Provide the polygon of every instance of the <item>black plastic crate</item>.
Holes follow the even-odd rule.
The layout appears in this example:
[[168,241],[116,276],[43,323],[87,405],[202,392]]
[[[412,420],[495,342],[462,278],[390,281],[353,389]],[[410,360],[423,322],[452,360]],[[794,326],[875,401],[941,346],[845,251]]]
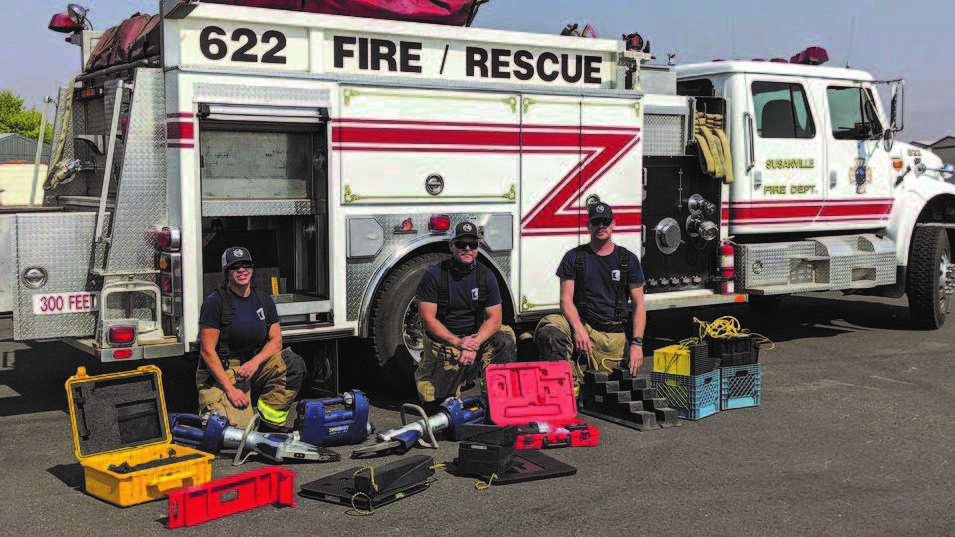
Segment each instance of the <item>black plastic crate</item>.
[[713,360],[716,367],[733,367],[745,365],[752,365],[758,363],[759,350],[760,348],[752,336],[746,336],[723,338],[712,338],[708,340],[710,358]]

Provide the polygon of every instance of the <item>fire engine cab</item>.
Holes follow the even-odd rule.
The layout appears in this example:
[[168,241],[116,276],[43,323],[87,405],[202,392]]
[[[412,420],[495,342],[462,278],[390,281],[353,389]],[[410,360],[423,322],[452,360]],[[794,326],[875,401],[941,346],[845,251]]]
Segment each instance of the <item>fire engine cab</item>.
[[[59,95],[54,148],[43,208],[0,216],[4,276],[0,310],[13,312],[15,340],[64,338],[108,361],[183,355],[197,342],[199,306],[222,280],[219,256],[229,245],[247,245],[256,260],[255,283],[273,291],[286,342],[333,342],[350,335],[371,338],[381,363],[421,347],[421,329],[413,294],[421,273],[448,255],[447,234],[459,221],[473,221],[481,230],[480,258],[502,282],[506,322],[529,323],[558,310],[557,264],[565,251],[590,239],[585,224],[587,205],[603,200],[615,207],[615,240],[640,255],[646,277],[649,310],[748,301],[768,306],[789,293],[832,290],[908,297],[915,325],[934,329],[944,323],[955,279],[950,244],[955,215],[952,168],[927,151],[893,140],[902,127],[903,84],[874,80],[867,72],[823,66],[825,52],[812,47],[788,60],[714,62],[674,67],[654,64],[639,35],[619,40],[522,33],[227,4],[270,2],[163,0],[154,53],[102,62],[92,53],[102,35],[83,29],[82,13],[63,14],[63,29],[83,48],[85,68]],[[886,111],[879,100],[880,84],[891,103]]]

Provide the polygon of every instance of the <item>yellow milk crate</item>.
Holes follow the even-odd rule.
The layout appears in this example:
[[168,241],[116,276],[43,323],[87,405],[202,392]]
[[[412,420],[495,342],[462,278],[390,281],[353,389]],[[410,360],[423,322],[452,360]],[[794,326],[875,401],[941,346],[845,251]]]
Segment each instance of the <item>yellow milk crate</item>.
[[187,447],[173,445],[163,394],[160,369],[155,366],[143,366],[134,371],[95,376],[88,376],[84,367],[78,368],[77,374],[66,381],[70,412],[75,455],[84,468],[86,493],[123,507],[166,498],[167,492],[177,488],[201,485],[212,480],[211,462],[215,456]]
[[654,350],[653,372],[656,372],[688,376],[693,375],[699,375],[710,372],[714,369],[713,361],[708,352],[708,347],[706,343],[701,344],[673,345]]

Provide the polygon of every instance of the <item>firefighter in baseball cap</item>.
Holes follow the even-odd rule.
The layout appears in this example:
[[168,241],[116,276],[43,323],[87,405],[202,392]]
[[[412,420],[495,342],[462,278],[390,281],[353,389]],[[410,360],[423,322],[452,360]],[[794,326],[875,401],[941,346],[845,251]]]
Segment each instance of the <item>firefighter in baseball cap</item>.
[[484,370],[489,364],[513,362],[516,358],[516,339],[512,328],[502,325],[502,302],[499,284],[494,274],[477,260],[480,241],[478,226],[466,220],[456,225],[449,242],[451,258],[429,268],[423,275],[418,286],[419,310],[425,330],[424,352],[415,376],[419,397],[429,415],[435,413],[439,404],[448,397],[459,396],[464,385],[477,380],[486,396]]
[[[252,282],[254,263],[249,250],[241,245],[227,248],[222,254],[223,284],[206,298],[200,310],[200,353],[202,357],[196,377],[199,393],[200,413],[211,412],[225,415],[233,426],[244,428],[257,411],[260,416],[263,430],[290,431],[296,417],[291,412],[305,375],[304,359],[287,348],[283,349],[281,333],[275,303],[271,295],[257,288]],[[253,404],[252,391],[260,394]]]
[[[639,259],[626,248],[613,242],[613,233],[615,221],[612,206],[599,201],[588,208],[587,228],[590,233],[590,242],[566,252],[555,273],[560,281],[560,314],[547,315],[539,323],[535,332],[535,340],[539,348],[541,360],[566,360],[575,365],[575,376],[580,380],[582,368],[591,367],[606,371],[627,361],[631,373],[637,375],[643,363],[643,337],[646,321],[646,309],[644,297],[644,276]],[[633,315],[629,310],[632,303]]]

